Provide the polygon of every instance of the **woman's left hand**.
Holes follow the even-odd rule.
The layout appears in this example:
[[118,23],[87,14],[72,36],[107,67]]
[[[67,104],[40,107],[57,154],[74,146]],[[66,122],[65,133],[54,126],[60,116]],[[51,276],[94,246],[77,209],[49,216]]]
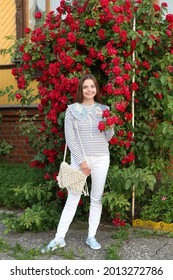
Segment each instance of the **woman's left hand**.
[[108,126],[110,127],[108,128],[112,129],[114,126],[114,124]]
[[89,167],[88,166],[87,162],[85,161],[81,163],[80,166],[81,169],[83,173],[87,176],[89,176],[91,173],[91,171]]

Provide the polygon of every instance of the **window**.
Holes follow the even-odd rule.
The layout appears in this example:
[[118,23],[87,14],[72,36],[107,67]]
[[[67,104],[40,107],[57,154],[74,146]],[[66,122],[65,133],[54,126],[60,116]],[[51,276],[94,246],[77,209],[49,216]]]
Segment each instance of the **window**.
[[168,11],[169,15],[171,13],[173,13],[173,0],[154,0],[152,1],[156,4],[162,5],[160,4],[164,2],[168,4]]
[[16,2],[16,21],[17,29],[16,27],[17,33],[17,38],[23,37],[24,35],[24,27],[29,27],[32,29],[34,28],[35,24],[35,13],[40,11],[41,12],[47,12],[52,11],[50,10],[56,11],[56,9],[59,5],[61,0],[15,0]]
[[[171,13],[172,15],[173,11],[173,1],[171,0],[167,0],[165,1],[168,5],[168,13],[170,14]],[[163,1],[162,0],[162,2],[163,2]]]
[[27,10],[25,12],[26,15],[28,12],[28,22],[26,22],[26,25],[32,29],[34,28],[35,24],[35,13],[38,12],[49,12],[51,10],[56,11],[56,9],[59,5],[60,4],[60,0],[47,0],[49,1],[43,0],[29,0],[28,3]]

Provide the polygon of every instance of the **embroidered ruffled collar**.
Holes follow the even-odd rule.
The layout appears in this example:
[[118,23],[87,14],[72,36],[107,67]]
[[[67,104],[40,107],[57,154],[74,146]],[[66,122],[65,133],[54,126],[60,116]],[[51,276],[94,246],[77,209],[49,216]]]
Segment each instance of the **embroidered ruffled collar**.
[[77,102],[73,104],[68,106],[68,108],[74,116],[76,118],[79,120],[82,120],[87,119],[89,113],[91,117],[92,116],[93,119],[98,119],[102,118],[103,109],[104,110],[108,108],[108,106],[100,104],[101,103],[95,103],[91,105],[85,105]]

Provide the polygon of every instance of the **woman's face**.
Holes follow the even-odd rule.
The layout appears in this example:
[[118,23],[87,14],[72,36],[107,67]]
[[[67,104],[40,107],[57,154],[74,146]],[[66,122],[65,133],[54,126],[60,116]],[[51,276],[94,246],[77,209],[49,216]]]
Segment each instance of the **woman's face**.
[[89,104],[90,103],[92,104],[94,100],[94,96],[95,96],[97,92],[96,87],[93,80],[91,79],[86,79],[83,84],[83,103],[85,103],[85,102]]

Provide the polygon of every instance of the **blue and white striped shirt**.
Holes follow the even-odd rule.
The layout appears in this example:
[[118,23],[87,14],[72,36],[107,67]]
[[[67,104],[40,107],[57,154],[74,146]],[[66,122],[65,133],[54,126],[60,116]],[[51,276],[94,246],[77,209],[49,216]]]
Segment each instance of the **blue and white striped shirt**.
[[[109,142],[112,137],[114,133],[114,129],[110,129],[105,132],[100,132],[98,128],[98,124],[102,119],[102,111],[110,107],[97,103],[90,105],[84,105],[79,103],[75,103],[67,107],[65,118],[65,137],[67,145],[70,150],[71,154],[78,165],[85,161],[85,156],[89,156],[94,155],[94,156],[105,155],[109,154]],[[83,149],[82,149],[78,134],[79,131],[80,138],[83,146]],[[84,149],[85,154],[84,156],[83,150]]]

